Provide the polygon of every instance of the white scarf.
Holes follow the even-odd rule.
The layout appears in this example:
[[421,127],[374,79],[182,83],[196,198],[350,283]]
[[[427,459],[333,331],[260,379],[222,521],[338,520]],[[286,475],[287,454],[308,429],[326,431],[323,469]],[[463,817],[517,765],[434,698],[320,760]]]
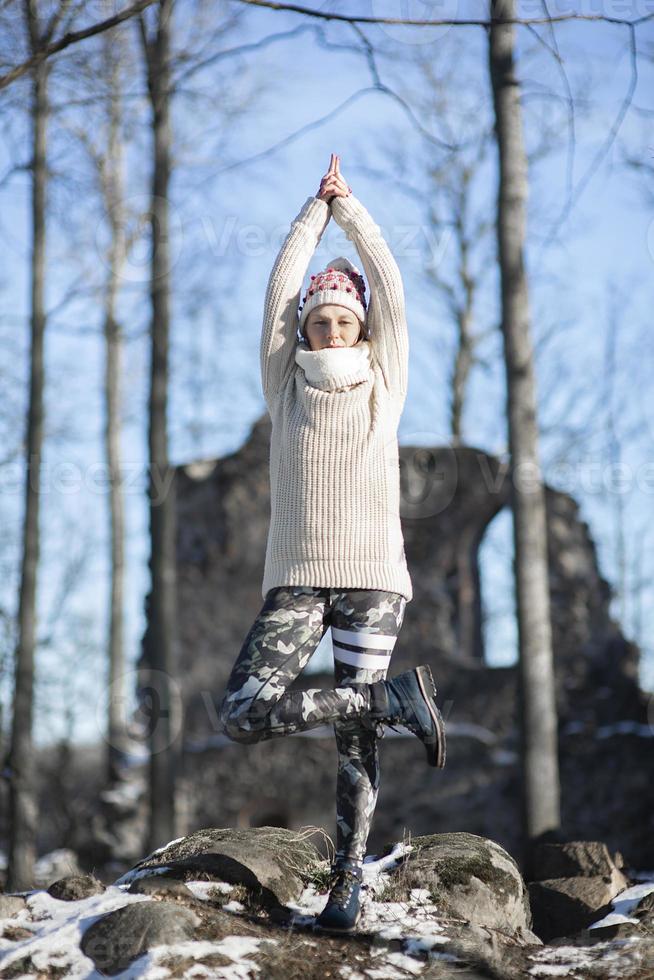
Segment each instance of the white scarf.
[[370,342],[366,338],[350,347],[323,348],[313,351],[304,343],[297,344],[294,361],[303,369],[308,383],[314,387],[329,391],[350,387],[368,380],[372,377]]

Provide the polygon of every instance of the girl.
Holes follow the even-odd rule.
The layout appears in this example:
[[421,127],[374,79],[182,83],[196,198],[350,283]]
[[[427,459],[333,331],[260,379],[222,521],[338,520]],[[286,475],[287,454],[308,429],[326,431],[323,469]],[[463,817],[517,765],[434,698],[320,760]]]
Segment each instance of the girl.
[[[263,604],[234,665],[219,712],[224,732],[235,741],[251,743],[332,723],[338,751],[336,791],[337,845],[331,871],[329,899],[315,925],[330,930],[353,931],[358,921],[362,866],[379,787],[378,739],[383,735],[383,724],[400,723],[424,741],[430,765],[442,767],[446,760],[444,727],[429,666],[421,666],[387,681],[390,659],[412,592],[400,523],[397,429],[407,389],[408,336],[400,271],[377,226],[341,175],[339,157],[333,154],[316,196],[308,198],[292,225],[273,266],[266,293],[260,355],[263,392],[272,422],[270,457],[271,515],[262,588]],[[298,314],[302,283],[309,261],[332,215],[356,247],[370,284],[370,305],[366,306],[365,283],[357,268],[341,256],[312,277]],[[335,673],[334,690],[287,691],[290,684],[304,668],[328,627],[332,630]]]

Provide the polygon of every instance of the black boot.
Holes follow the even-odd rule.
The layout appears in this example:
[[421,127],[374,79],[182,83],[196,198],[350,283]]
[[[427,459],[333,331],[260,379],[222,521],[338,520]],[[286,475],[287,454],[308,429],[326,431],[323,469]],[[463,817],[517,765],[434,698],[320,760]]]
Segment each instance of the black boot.
[[425,744],[429,765],[440,768],[445,766],[446,748],[444,721],[435,701],[436,690],[430,668],[426,665],[422,665],[392,678],[370,684],[370,719],[375,723],[382,722],[394,727],[393,723],[401,724],[415,734]]
[[315,927],[331,931],[342,933],[354,931],[360,917],[360,893],[363,874],[361,866],[349,861],[345,861],[332,867],[330,879],[330,892],[327,903],[315,922]]

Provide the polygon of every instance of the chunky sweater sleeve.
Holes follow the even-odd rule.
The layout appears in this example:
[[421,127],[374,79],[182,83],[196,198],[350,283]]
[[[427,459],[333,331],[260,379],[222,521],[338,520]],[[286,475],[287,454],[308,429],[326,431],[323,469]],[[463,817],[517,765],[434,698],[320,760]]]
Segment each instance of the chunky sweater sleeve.
[[364,206],[353,194],[346,197],[335,197],[330,204],[333,216],[355,246],[362,262],[370,289],[370,298],[368,312],[368,323],[371,344],[376,358],[380,366],[389,391],[404,400],[407,388],[409,347],[403,284],[399,268],[391,251],[381,234],[380,229]]
[[262,385],[265,398],[268,404],[280,389],[289,370],[293,365],[297,339],[296,334],[299,323],[298,310],[303,280],[310,260],[331,216],[329,205],[319,198],[309,197],[291,224],[291,228],[277,256],[270,275],[266,292],[260,348],[260,358]]

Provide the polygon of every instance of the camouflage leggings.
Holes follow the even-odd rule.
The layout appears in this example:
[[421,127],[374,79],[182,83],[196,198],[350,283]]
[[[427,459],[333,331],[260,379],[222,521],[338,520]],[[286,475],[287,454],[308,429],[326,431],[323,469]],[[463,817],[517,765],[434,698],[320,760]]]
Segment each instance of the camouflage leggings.
[[[386,677],[392,653],[404,616],[406,598],[398,593],[374,590],[284,586],[269,590],[262,607],[245,640],[230,675],[219,713],[224,732],[235,741],[249,743],[279,737],[330,723],[334,726],[338,757],[336,793],[337,841],[336,860],[364,861],[368,835],[377,799],[380,775],[377,741],[383,735],[382,725],[365,724],[369,703],[368,684]],[[290,691],[286,690],[307,664],[326,630],[331,626],[334,655],[335,689]]]

